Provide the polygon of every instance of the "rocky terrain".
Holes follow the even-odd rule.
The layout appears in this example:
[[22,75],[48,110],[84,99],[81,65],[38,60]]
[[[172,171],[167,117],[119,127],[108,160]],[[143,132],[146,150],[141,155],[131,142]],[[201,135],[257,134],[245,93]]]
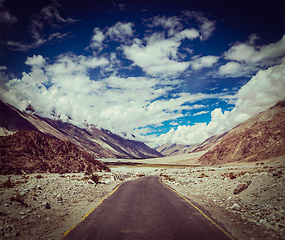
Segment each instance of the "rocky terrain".
[[168,185],[175,189],[180,193],[201,206],[218,221],[223,223],[228,231],[236,238],[244,240],[285,239],[285,156],[271,160],[257,163],[250,163],[205,167],[170,169],[162,169],[157,171],[164,181]]
[[38,173],[46,172],[55,173],[66,173],[71,172],[75,173],[84,172],[90,173],[110,169],[102,162],[94,159],[92,155],[81,150],[74,144],[68,141],[63,141],[33,130],[28,130],[15,133],[15,134],[4,137],[0,137],[0,174],[5,175],[9,174]]
[[129,174],[120,175],[107,172],[103,172],[96,174],[86,175],[82,173],[62,174],[53,173],[33,174],[0,176],[0,239],[27,239],[31,240],[48,239],[60,239],[63,233],[79,222],[83,216],[96,206],[99,202],[111,192],[114,187],[126,179],[134,179],[135,175],[133,177]]
[[147,158],[160,157],[163,155],[139,141],[137,141],[132,136],[133,140],[126,139],[107,130],[99,128],[94,125],[86,123],[84,129],[76,126],[69,122],[63,122],[56,119],[42,118],[32,111],[32,107],[30,107],[25,111],[21,111],[8,104],[3,102],[0,99],[0,136],[7,136],[22,130],[36,130],[64,141],[67,140],[78,146],[80,149],[93,155],[97,158],[127,158],[131,159],[136,158]]
[[235,127],[223,136],[213,145],[208,148],[209,151],[200,157],[199,162],[202,164],[207,164],[214,165],[232,162],[236,162],[240,161],[245,162],[253,162],[281,156],[285,154],[285,101],[278,103],[271,108],[263,112],[252,117],[243,123]]
[[63,174],[49,173],[0,176],[0,239],[60,239],[63,233],[79,222],[84,215],[97,206],[102,199],[108,196],[117,185],[124,181],[133,180],[139,177],[156,174],[161,177],[164,183],[168,185],[187,198],[201,209],[208,215],[220,222],[237,240],[248,240],[285,239],[285,156],[257,163],[244,163],[212,166],[182,167],[169,168],[119,167],[109,172],[103,171],[95,174],[87,175],[83,173],[69,173]]

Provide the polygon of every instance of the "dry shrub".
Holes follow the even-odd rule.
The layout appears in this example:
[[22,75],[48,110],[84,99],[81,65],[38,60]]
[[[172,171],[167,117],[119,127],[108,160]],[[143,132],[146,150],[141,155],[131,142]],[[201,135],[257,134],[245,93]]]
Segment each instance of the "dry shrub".
[[44,178],[43,176],[39,174],[40,175],[36,175],[35,178],[39,179]]
[[19,195],[19,193],[17,193],[16,196],[14,196],[10,197],[10,200],[13,201],[19,202],[20,204],[26,207],[27,207],[27,205],[24,201],[23,196]]
[[91,181],[92,180],[97,184],[98,184],[100,179],[98,175],[96,174],[91,173],[93,174],[90,176]]
[[0,188],[13,188],[15,185],[15,183],[12,183],[10,178],[8,178],[8,180],[4,182],[0,185]]
[[226,173],[222,174],[222,176],[227,177],[231,179],[235,179],[236,177],[237,176],[232,173],[234,172],[229,172],[231,173]]

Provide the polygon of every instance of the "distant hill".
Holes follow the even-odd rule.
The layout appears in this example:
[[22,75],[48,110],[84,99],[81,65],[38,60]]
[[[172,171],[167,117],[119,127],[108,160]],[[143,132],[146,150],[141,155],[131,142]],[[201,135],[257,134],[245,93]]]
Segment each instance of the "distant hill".
[[190,152],[196,148],[199,144],[190,145],[172,144],[164,144],[166,145],[159,146],[156,150],[165,156],[173,156],[182,154],[186,154]]
[[26,130],[24,131],[20,131],[12,135],[0,137],[0,174],[4,175],[9,174],[36,173],[42,173],[47,172],[54,173],[85,172],[90,173],[103,170],[110,170],[103,162],[94,159],[92,155],[81,150],[74,144],[69,141],[63,141],[34,130]]
[[260,161],[281,156],[285,154],[285,101],[281,101],[269,109],[252,117],[243,123],[238,125],[229,131],[229,132],[217,137],[214,141],[211,141],[207,144],[202,145],[194,151],[203,150],[210,150],[199,158],[199,162],[203,164],[219,164],[242,161],[243,162],[249,162]]
[[[53,120],[48,118],[43,118],[32,113],[31,111],[27,112],[21,111],[6,103],[0,101],[0,136],[6,136],[22,130],[36,130],[45,134],[61,140],[67,140],[78,146],[81,149],[91,154],[97,158],[147,158],[160,157],[163,155],[143,143],[143,142],[125,139],[107,130],[97,128],[93,125],[86,126],[86,128],[80,128],[70,123],[57,120]],[[31,106],[29,110],[32,110]]]

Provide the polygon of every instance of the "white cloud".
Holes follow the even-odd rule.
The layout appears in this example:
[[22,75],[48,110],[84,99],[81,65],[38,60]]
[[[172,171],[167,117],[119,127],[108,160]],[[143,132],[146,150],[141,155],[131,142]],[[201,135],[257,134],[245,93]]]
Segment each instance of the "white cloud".
[[183,116],[182,111],[201,108],[205,107],[194,102],[210,98],[217,98],[218,95],[180,93],[173,96],[174,98],[167,99],[163,98],[168,95],[171,87],[167,86],[170,83],[156,78],[144,77],[120,77],[113,75],[95,81],[89,78],[88,73],[89,68],[102,68],[109,64],[107,60],[103,58],[80,56],[72,54],[65,54],[59,56],[56,62],[51,63],[40,55],[34,56],[27,58],[26,63],[32,68],[30,73],[23,73],[23,77],[19,79],[15,78],[2,85],[0,89],[1,99],[10,103],[22,110],[26,108],[28,104],[32,104],[38,114],[45,117],[58,116],[65,122],[70,118],[73,123],[82,126],[85,120],[89,123],[93,123],[117,133],[124,132],[131,134],[145,133],[149,131],[148,126],[157,126],[165,121],[174,120]]
[[193,29],[187,29],[177,33],[173,38],[173,39],[182,40],[186,38],[190,39],[191,40],[195,39],[195,38],[199,37],[199,32],[195,29],[191,28]]
[[129,22],[130,23],[123,23],[119,21],[113,26],[109,28],[106,34],[112,39],[112,40],[125,42],[126,41],[133,35],[133,31],[132,26],[133,28],[134,24]]
[[240,64],[237,62],[229,62],[224,65],[222,65],[219,69],[219,74],[222,75],[231,75],[236,73],[240,68]]
[[216,21],[212,21],[205,17],[204,13],[200,12],[190,11],[186,10],[188,11],[183,11],[183,15],[188,17],[190,19],[195,18],[200,28],[199,30],[201,34],[200,39],[202,41],[204,41],[208,39],[213,33],[216,29],[215,25]]
[[189,63],[185,62],[180,62],[176,61],[178,48],[181,43],[174,41],[170,39],[166,39],[158,41],[153,41],[152,39],[148,41],[151,43],[146,46],[135,44],[129,47],[127,46],[123,47],[124,52],[129,59],[133,61],[137,65],[141,67],[147,74],[155,75],[158,74],[171,75],[176,74],[183,71],[189,67]]
[[[193,144],[201,142],[213,135],[218,135],[230,130],[233,127],[243,122],[252,116],[266,110],[275,104],[280,101],[285,100],[285,58],[282,59],[282,64],[271,67],[266,70],[261,70],[246,84],[242,87],[235,96],[221,96],[218,98],[228,98],[231,100],[235,99],[235,107],[230,111],[222,111],[219,107],[211,112],[211,120],[208,124],[204,123],[197,123],[192,126],[180,126],[176,129],[171,129],[168,133],[157,136],[150,135],[145,137],[153,147],[167,143]],[[156,139],[153,142],[152,139]]]
[[5,66],[0,66],[0,71],[7,70],[7,67]]
[[198,112],[192,115],[195,116],[209,113],[209,111],[202,111]]
[[254,64],[259,64],[263,66],[269,66],[277,63],[278,58],[283,57],[285,54],[285,34],[283,37],[280,41],[266,45],[260,46],[255,46],[253,41],[257,38],[251,35],[249,41],[245,43],[237,43],[233,46],[226,52],[225,53],[225,58],[231,60],[235,60],[240,62],[244,62]]
[[15,16],[8,11],[3,4],[4,2],[4,0],[1,0],[0,3],[0,22],[4,22],[8,24],[13,24],[17,22],[18,21],[16,16]]
[[205,56],[203,57],[194,57],[194,60],[191,61],[191,65],[192,69],[197,70],[199,70],[206,67],[211,67],[216,63],[218,62],[219,58],[220,57],[214,56]]

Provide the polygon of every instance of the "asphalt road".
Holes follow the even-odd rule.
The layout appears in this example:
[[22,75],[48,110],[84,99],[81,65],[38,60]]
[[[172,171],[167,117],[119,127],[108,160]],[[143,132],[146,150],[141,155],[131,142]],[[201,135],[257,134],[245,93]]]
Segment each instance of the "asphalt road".
[[126,239],[130,240],[141,239],[155,240],[164,239],[181,239],[210,240],[214,239],[221,240],[225,240],[234,239],[213,220],[207,217],[199,208],[194,206],[185,198],[179,195],[168,187],[160,182],[158,176],[153,176],[149,177],[144,177],[134,181],[125,182],[82,221],[65,236],[63,240],[93,240],[97,239],[104,240],[114,239],[115,240]]

